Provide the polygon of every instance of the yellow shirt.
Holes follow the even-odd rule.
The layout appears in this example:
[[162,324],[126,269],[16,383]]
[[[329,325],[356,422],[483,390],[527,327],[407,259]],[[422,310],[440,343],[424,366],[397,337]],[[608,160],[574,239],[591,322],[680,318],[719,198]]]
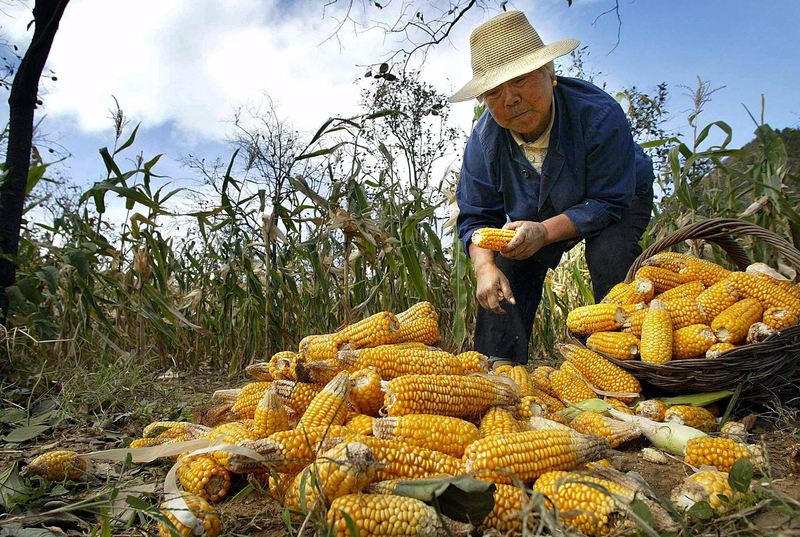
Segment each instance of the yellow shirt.
[[537,172],[541,174],[542,170],[542,166],[548,151],[551,131],[554,121],[555,114],[553,101],[551,104],[551,118],[549,124],[544,132],[533,142],[525,142],[520,134],[512,130],[511,133],[513,138],[519,145],[528,160]]

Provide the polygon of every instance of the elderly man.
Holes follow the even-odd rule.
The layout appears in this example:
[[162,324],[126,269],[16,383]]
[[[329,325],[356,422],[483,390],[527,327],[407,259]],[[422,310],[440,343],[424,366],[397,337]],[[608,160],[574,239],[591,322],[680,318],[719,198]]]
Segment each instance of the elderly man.
[[[509,12],[496,16],[476,29],[470,37],[473,79],[449,99],[453,102],[480,99],[489,109],[478,121],[466,147],[457,191],[459,236],[475,267],[479,305],[474,349],[490,357],[494,365],[527,362],[529,340],[547,269],[557,267],[563,253],[585,238],[587,262],[597,301],[622,279],[641,250],[638,244],[651,218],[654,174],[651,160],[633,140],[626,116],[616,101],[603,90],[582,80],[555,76],[553,60],[577,48],[578,40],[560,40],[545,46],[522,12]],[[471,234],[483,226],[518,230],[515,236],[500,254],[472,245]]]

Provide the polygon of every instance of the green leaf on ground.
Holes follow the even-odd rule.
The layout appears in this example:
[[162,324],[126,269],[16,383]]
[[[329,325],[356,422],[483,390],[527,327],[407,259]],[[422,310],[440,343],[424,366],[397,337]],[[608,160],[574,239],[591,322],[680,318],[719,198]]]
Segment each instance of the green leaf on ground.
[[394,490],[394,494],[415,498],[429,503],[436,497],[443,515],[460,522],[469,523],[476,523],[490,514],[494,506],[493,493],[496,488],[493,484],[475,479],[467,476],[425,479],[399,482]]
[[688,511],[689,515],[700,520],[708,520],[712,518],[714,514],[714,512],[710,505],[705,501],[700,501],[693,505]]
[[3,437],[4,441],[11,443],[21,443],[33,439],[51,428],[49,425],[34,425],[32,426],[19,427]]
[[682,395],[666,398],[661,398],[661,401],[669,406],[676,405],[706,406],[728,397],[734,394],[734,391],[726,390],[722,391],[704,393],[700,393],[688,395]]
[[736,492],[746,493],[749,489],[753,476],[753,469],[751,459],[740,459],[735,461],[728,475],[728,481],[732,489]]
[[0,504],[8,511],[20,502],[16,498],[26,495],[30,493],[30,489],[24,484],[19,474],[16,464],[12,464],[0,474]]

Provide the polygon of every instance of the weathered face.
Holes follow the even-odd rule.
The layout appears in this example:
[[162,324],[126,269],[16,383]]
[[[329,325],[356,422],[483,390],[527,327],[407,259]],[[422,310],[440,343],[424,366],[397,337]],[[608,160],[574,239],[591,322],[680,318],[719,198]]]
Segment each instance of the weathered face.
[[532,141],[539,137],[549,125],[553,95],[553,81],[556,77],[543,68],[515,78],[500,85],[486,92],[482,96],[491,114],[500,126],[520,133],[526,141]]

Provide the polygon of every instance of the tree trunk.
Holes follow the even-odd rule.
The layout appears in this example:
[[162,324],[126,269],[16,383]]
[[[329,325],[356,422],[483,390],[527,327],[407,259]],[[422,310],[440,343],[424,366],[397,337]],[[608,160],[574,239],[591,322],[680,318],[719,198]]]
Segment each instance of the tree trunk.
[[6,324],[9,304],[5,289],[15,283],[16,268],[13,259],[18,254],[21,225],[30,162],[35,109],[37,104],[39,81],[51,48],[61,18],[69,0],[36,0],[33,10],[35,28],[31,43],[20,64],[12,85],[9,100],[9,124],[7,158],[5,165],[7,172],[6,180],[0,191],[0,319]]

